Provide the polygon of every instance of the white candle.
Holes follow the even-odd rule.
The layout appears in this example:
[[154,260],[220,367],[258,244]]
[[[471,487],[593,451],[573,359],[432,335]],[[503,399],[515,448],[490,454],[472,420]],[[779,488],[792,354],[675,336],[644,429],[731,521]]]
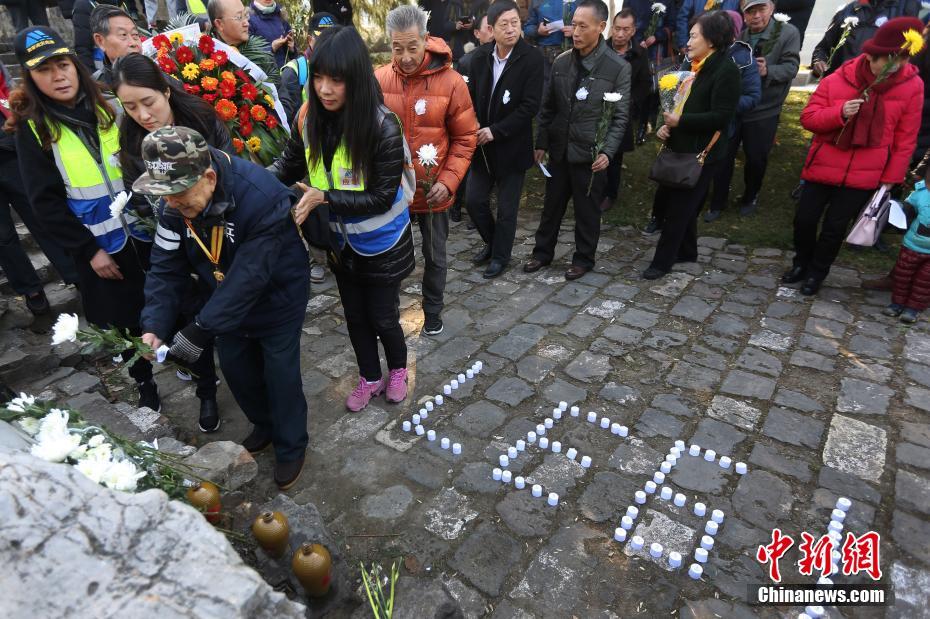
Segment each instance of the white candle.
[[615,435],[618,435],[620,430],[620,424],[618,423],[612,423],[611,426],[611,433]]
[[707,522],[705,528],[705,532],[710,535],[717,535],[719,524],[711,520]]
[[689,454],[692,456],[698,456],[700,453],[700,446],[693,444],[692,444],[689,449]]
[[539,423],[536,427],[536,433],[540,436],[544,436],[546,433],[546,429],[545,425]]
[[553,441],[551,445],[551,448],[554,453],[560,453],[562,448],[561,442],[557,441]]
[[836,508],[844,512],[848,512],[851,506],[851,500],[845,497],[839,497],[836,503]]
[[677,493],[674,498],[674,505],[679,507],[683,507],[686,503],[686,499],[685,495],[681,493]]
[[689,567],[689,571],[688,573],[690,578],[697,580],[701,578],[703,572],[703,568],[698,564],[693,564]]
[[634,501],[638,504],[644,504],[646,500],[646,493],[642,491],[636,491],[634,495]]
[[657,489],[657,485],[652,480],[646,482],[645,487],[645,492],[649,494],[654,494]]
[[559,497],[557,493],[551,493],[548,495],[548,499],[547,501],[549,506],[556,506],[558,505]]
[[630,517],[632,519],[636,519],[639,514],[639,509],[632,505],[627,507],[626,515]]
[[564,412],[559,409],[554,409],[552,415],[555,420],[560,420],[562,417],[563,413]]
[[716,453],[714,450],[708,449],[707,451],[706,449],[704,456],[704,460],[707,461],[711,462],[715,460],[716,458]]
[[536,484],[532,486],[532,496],[537,498],[542,496],[542,489],[541,485],[537,484]]
[[516,447],[509,447],[508,450],[508,456],[510,459],[514,459],[518,457],[518,451]]
[[671,464],[668,462],[663,462],[660,466],[660,472],[666,475],[670,473],[671,469]]
[[675,443],[674,447],[680,450],[678,451],[682,451],[685,449],[686,445],[684,441],[682,440],[676,440]]
[[591,465],[591,458],[588,456],[582,456],[581,462],[581,466],[585,468],[589,468]]
[[421,416],[418,414],[414,414],[412,417],[412,422],[415,426],[416,425],[421,423]]
[[609,418],[603,417],[600,421],[600,426],[602,429],[606,429],[610,427],[610,423],[611,423]]
[[714,538],[708,535],[703,535],[701,541],[701,547],[708,551],[712,549],[714,545]]
[[650,545],[650,555],[655,558],[661,557],[663,551],[663,547],[661,543],[655,542]]
[[623,516],[621,519],[621,528],[629,530],[633,527],[633,519],[628,516]]
[[737,473],[741,475],[746,474],[748,469],[746,464],[742,462],[737,462],[735,465],[735,469]]
[[421,418],[421,420],[426,420],[429,416],[429,411],[426,411],[428,410],[424,408],[420,410],[418,414],[419,414]]
[[425,434],[425,430],[423,426],[421,425],[417,425],[415,429],[417,436],[421,436]]
[[453,443],[452,448],[452,453],[455,455],[460,455],[462,451],[462,448],[460,443]]
[[838,522],[833,520],[831,520],[828,525],[828,530],[835,531],[838,533],[842,532],[844,527],[843,523]]
[[450,383],[451,389],[456,390],[459,388],[459,381],[456,379],[452,379]]
[[507,467],[509,464],[509,457],[505,454],[501,454],[499,457],[499,463],[501,467]]
[[719,466],[722,468],[727,469],[731,466],[732,459],[726,456],[722,456],[719,460]]
[[509,470],[503,470],[502,473],[501,481],[505,483],[510,483],[512,479],[512,472]]
[[406,432],[410,432],[412,427],[410,421],[404,421],[402,424],[403,431]]
[[711,520],[718,524],[722,524],[724,520],[724,513],[722,510],[716,509],[712,511]]
[[443,449],[449,449],[450,447],[450,439],[447,437],[443,437],[440,442],[442,450]]
[[831,520],[842,523],[845,519],[846,513],[839,509],[834,509],[831,513]]
[[822,606],[812,606],[814,605],[805,607],[805,613],[811,617],[815,619],[824,615],[825,611]]
[[665,461],[672,465],[674,465],[677,463],[678,457],[672,454],[670,454],[666,456]]
[[597,420],[597,415],[595,412],[591,411],[587,413],[587,421],[591,423],[595,423]]
[[549,439],[545,437],[543,437],[539,439],[539,447],[542,449],[548,449],[549,445]]
[[624,437],[628,436],[628,432],[629,432],[627,427],[623,425],[621,425],[619,431],[619,436]]
[[425,409],[429,412],[433,411],[434,407],[434,405],[432,401],[427,401],[424,405]]
[[502,478],[502,470],[499,468],[495,467],[492,471],[492,479],[496,481],[500,481]]
[[516,442],[516,449],[521,452],[525,451],[526,446],[526,442],[522,439],[518,439]]
[[473,369],[468,368],[470,369],[467,369],[465,375],[467,379],[473,379],[474,377],[474,373]]
[[572,417],[578,417],[580,413],[580,408],[577,406],[572,406],[570,410],[570,413]]
[[535,443],[537,438],[537,436],[535,432],[531,431],[527,433],[527,442],[531,444]]
[[665,475],[662,471],[658,471],[654,474],[653,479],[653,481],[657,484],[659,484],[664,483],[665,479]]
[[436,440],[436,434],[435,430],[430,430],[428,431],[427,432],[427,440],[432,442]]
[[482,370],[483,368],[483,361],[479,360],[478,359],[475,363],[475,365],[478,371]]
[[668,560],[670,567],[675,568],[680,567],[682,562],[682,558],[681,554],[675,551],[670,552]]
[[566,452],[566,457],[571,460],[575,459],[577,455],[577,450],[574,448],[569,448]]
[[461,384],[465,382],[467,378],[466,374],[463,374],[459,373],[457,379],[460,385]]
[[568,409],[568,403],[564,401],[560,401],[559,404],[559,409],[563,411],[564,411]]
[[544,425],[546,429],[552,429],[554,425],[554,420],[551,418],[546,418],[544,421]]
[[660,493],[660,498],[663,500],[672,500],[672,489],[667,486],[663,486]]
[[443,386],[443,393],[446,395],[451,395],[452,391],[452,389],[451,385],[447,384]]
[[696,562],[697,561],[700,563],[706,563],[708,559],[708,551],[703,548],[696,548],[694,554]]
[[616,528],[614,534],[614,539],[619,542],[624,542],[626,539],[627,531],[622,528]]
[[517,489],[523,489],[525,486],[525,481],[523,477],[522,476],[518,476],[514,478],[514,484]]
[[694,504],[693,513],[699,517],[703,517],[706,513],[706,507],[704,503],[698,502]]
[[634,535],[631,541],[631,548],[634,550],[641,550],[645,543],[642,537]]
[[442,395],[437,394],[434,398],[434,399],[436,406],[442,406],[444,402],[444,399]]

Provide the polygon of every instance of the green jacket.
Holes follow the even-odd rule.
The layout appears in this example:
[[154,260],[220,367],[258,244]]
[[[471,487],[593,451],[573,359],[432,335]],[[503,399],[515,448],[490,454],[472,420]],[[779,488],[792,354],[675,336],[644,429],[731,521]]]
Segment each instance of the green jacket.
[[[783,23],[777,39],[769,53],[765,55],[767,75],[762,78],[762,96],[757,106],[743,115],[743,122],[755,121],[779,115],[792,83],[799,70],[801,39],[798,29],[789,23]],[[768,40],[773,37],[779,23],[773,18],[761,35],[753,51],[753,57],[761,57],[763,48]],[[748,28],[744,29],[739,39],[748,43],[750,34]]]
[[707,147],[715,131],[722,132],[719,139],[707,157],[706,162],[715,161],[724,157],[727,147],[728,135],[728,126],[735,115],[741,87],[741,78],[739,69],[729,58],[725,51],[715,51],[706,61],[693,83],[677,127],[671,129],[670,136],[665,145],[673,152],[686,153],[699,153]]
[[[570,163],[592,163],[595,157],[593,150],[597,128],[602,112],[604,93],[614,92],[621,93],[622,99],[613,105],[613,115],[601,151],[612,160],[620,147],[628,124],[631,94],[631,66],[602,41],[587,57],[580,58],[581,74],[579,74],[579,55],[573,50],[563,52],[553,63],[548,87],[543,96],[543,102],[537,124],[536,149],[548,151],[550,159],[557,161],[566,160]],[[576,94],[583,87],[588,95],[580,100]]]

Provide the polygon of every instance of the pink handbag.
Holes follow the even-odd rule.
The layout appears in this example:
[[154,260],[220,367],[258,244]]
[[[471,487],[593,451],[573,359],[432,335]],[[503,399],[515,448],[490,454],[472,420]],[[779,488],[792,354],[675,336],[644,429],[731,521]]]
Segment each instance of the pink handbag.
[[878,240],[889,218],[891,196],[883,184],[874,194],[860,214],[855,224],[845,240],[848,244],[861,246],[874,246]]

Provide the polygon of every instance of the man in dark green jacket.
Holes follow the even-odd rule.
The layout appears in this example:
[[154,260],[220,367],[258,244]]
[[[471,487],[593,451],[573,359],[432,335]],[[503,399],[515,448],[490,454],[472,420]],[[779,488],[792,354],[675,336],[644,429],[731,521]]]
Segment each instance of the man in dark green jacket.
[[[577,279],[593,268],[600,229],[600,205],[606,184],[606,171],[612,158],[617,154],[629,121],[631,79],[631,66],[608,46],[602,36],[607,25],[608,9],[602,0],[582,0],[577,6],[572,22],[574,49],[562,54],[554,61],[537,125],[535,160],[541,164],[547,153],[549,158],[545,202],[531,259],[524,266],[524,272],[532,273],[551,263],[568,200],[573,199],[575,218],[575,249],[571,266],[564,272],[567,280]],[[605,110],[608,116],[606,126],[600,127]]]

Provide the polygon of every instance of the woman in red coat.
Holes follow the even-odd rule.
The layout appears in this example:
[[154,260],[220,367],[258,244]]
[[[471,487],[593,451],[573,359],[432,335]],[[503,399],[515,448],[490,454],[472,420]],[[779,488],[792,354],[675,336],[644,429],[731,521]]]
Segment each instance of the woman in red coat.
[[[795,256],[793,266],[781,279],[786,283],[803,282],[801,294],[816,295],[838,253],[851,222],[879,187],[903,182],[920,128],[923,85],[914,66],[908,63],[908,54],[901,51],[906,42],[904,34],[909,31],[922,32],[923,25],[917,18],[901,17],[887,21],[863,46],[863,54],[848,61],[820,83],[801,115],[801,124],[815,135],[802,172],[805,181],[794,223]],[[895,61],[892,70],[883,80],[876,79],[893,56]],[[819,239],[816,231],[823,218]],[[867,96],[862,96],[866,88],[870,89]]]

